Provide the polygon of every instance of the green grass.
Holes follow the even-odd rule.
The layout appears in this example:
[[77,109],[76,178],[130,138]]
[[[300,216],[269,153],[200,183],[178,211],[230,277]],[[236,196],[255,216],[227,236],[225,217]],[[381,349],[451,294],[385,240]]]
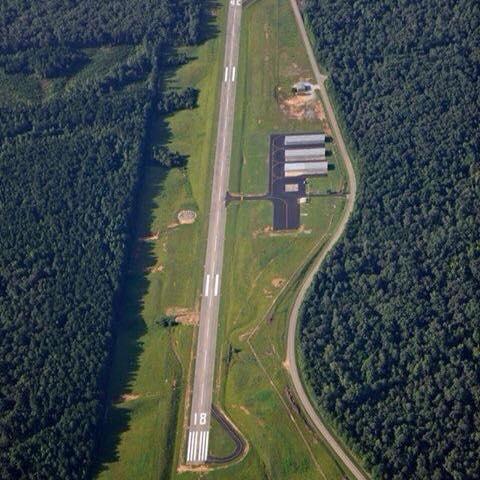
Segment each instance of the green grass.
[[[182,438],[177,432],[183,432],[184,403],[195,330],[187,324],[165,329],[154,321],[173,307],[197,311],[205,246],[205,219],[209,209],[212,150],[214,142],[220,55],[223,37],[218,36],[188,51],[195,60],[173,72],[164,80],[168,84],[193,86],[200,89],[198,107],[192,111],[181,111],[159,120],[154,128],[153,139],[189,156],[188,167],[183,170],[172,170],[167,173],[157,166],[146,167],[137,216],[138,237],[159,232],[158,240],[138,242],[135,247],[124,291],[123,309],[117,338],[110,385],[110,397],[114,400],[106,422],[96,474],[99,479],[166,478],[175,470]],[[188,207],[197,211],[197,221],[191,225],[176,225],[176,216],[179,210]]]
[[220,423],[212,416],[211,427],[210,433],[211,441],[209,441],[209,454],[219,457],[224,457],[230,454],[234,451],[235,447],[235,443]]
[[[210,471],[205,477],[215,479],[240,479],[263,478],[288,479],[340,479],[346,476],[328,449],[292,406],[287,394],[288,380],[284,366],[288,306],[293,299],[294,287],[300,279],[298,270],[308,257],[316,252],[331,234],[340,218],[344,204],[344,198],[327,197],[313,199],[301,208],[302,227],[298,232],[278,233],[271,232],[272,206],[269,202],[246,202],[228,206],[227,237],[223,281],[215,397],[249,441],[250,449],[246,459],[232,467]],[[330,131],[325,119],[294,119],[283,112],[280,105],[288,99],[291,84],[301,78],[313,78],[288,0],[261,0],[244,9],[237,92],[234,143],[231,168],[230,191],[247,193],[266,191],[267,182],[268,135],[273,132],[296,131]],[[328,146],[333,152],[329,160],[335,167],[326,178],[316,181],[324,188],[339,189],[346,183],[345,170],[333,143]],[[291,282],[290,295],[265,319],[266,314],[282,290],[279,281]],[[233,347],[235,353],[231,356],[226,353]],[[245,339],[253,331],[250,342]]]
[[[173,170],[166,175],[155,166],[147,169],[138,221],[139,234],[160,232],[158,241],[138,243],[128,279],[121,325],[118,337],[110,393],[112,399],[127,394],[139,395],[112,406],[109,413],[97,478],[103,479],[144,478],[198,478],[198,472],[177,472],[177,462],[185,445],[185,394],[191,370],[191,353],[195,345],[192,327],[182,326],[167,329],[156,325],[155,320],[170,307],[197,308],[202,274],[216,124],[216,118],[223,40],[221,36],[191,51],[196,58],[165,81],[167,86],[195,86],[201,90],[199,110],[180,112],[160,120],[155,127],[156,138],[166,139],[170,147],[190,156],[188,170]],[[268,202],[246,202],[228,206],[227,235],[220,319],[215,397],[248,440],[249,452],[243,461],[201,473],[204,479],[342,479],[345,475],[328,449],[292,405],[288,395],[288,378],[282,365],[289,307],[302,272],[301,267],[322,245],[335,228],[344,206],[344,198],[314,198],[301,209],[302,228],[297,232],[275,234],[271,231],[272,205]],[[231,163],[230,191],[264,192],[267,184],[268,134],[281,131],[329,131],[325,119],[293,119],[283,113],[280,106],[287,99],[291,84],[301,78],[311,78],[312,74],[287,0],[261,0],[244,9],[237,93],[234,141]],[[326,178],[316,180],[320,189],[339,189],[346,183],[345,170],[332,143],[330,161],[335,167]],[[230,441],[214,422],[211,437],[211,452],[217,455],[228,454]],[[195,208],[199,219],[193,225],[169,228],[180,208]],[[265,316],[282,291],[281,300],[266,321]],[[226,354],[233,346],[233,355]],[[253,332],[248,342],[246,334]],[[153,267],[161,271],[147,271]]]

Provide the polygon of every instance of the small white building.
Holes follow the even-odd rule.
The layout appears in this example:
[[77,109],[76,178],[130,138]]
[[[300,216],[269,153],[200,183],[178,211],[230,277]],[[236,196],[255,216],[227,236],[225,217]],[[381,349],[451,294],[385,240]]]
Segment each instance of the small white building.
[[292,87],[292,93],[297,94],[308,94],[312,93],[313,89],[313,87],[311,83],[303,81],[302,81],[295,83]]

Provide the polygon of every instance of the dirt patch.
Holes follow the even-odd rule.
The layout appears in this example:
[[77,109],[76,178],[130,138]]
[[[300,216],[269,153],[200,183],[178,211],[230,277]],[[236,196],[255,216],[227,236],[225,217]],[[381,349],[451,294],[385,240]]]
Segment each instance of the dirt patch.
[[310,95],[300,95],[290,96],[280,101],[280,109],[285,116],[291,119],[300,120],[319,120],[323,121],[326,120],[325,113],[322,105],[314,93]]
[[177,217],[180,224],[191,224],[195,222],[197,215],[193,210],[182,210],[178,213]]
[[139,394],[130,393],[128,394],[124,394],[122,395],[113,402],[115,403],[122,403],[130,401],[136,400],[141,397],[140,396]]
[[279,288],[285,285],[286,281],[284,278],[274,278],[271,283],[275,288]]
[[159,231],[155,232],[150,232],[146,235],[142,237],[139,238],[140,241],[155,241],[159,239],[160,233]]
[[170,317],[174,317],[176,322],[180,324],[189,325],[197,325],[199,320],[199,315],[196,311],[181,307],[170,307],[166,309],[166,315]]
[[160,264],[155,266],[147,268],[146,271],[152,273],[158,273],[163,271],[164,269],[164,265]]
[[[294,230],[274,231],[270,232],[269,235],[270,237],[285,236],[298,236],[298,234],[305,233],[305,227],[304,225],[300,225],[299,229]],[[310,233],[312,231],[310,230],[306,232]]]

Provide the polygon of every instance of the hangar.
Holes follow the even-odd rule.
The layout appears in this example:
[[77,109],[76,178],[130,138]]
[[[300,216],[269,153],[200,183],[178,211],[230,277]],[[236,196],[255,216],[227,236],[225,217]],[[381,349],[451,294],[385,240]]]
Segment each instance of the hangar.
[[307,162],[285,163],[284,167],[285,177],[307,176],[316,175],[324,175],[328,173],[328,161],[319,161],[317,162]]
[[326,153],[326,148],[307,148],[303,149],[285,149],[285,162],[304,161],[319,161],[325,159]]
[[265,199],[273,202],[273,229],[277,231],[294,230],[300,228],[300,204],[305,202],[310,196],[343,195],[338,192],[331,192],[315,194],[308,193],[306,188],[307,178],[315,176],[328,175],[329,166],[325,142],[330,141],[323,133],[311,132],[313,133],[274,133],[270,135],[269,166],[269,179],[268,192],[260,194],[227,194],[227,202],[234,200],[260,200]]
[[287,146],[316,145],[324,145],[326,141],[326,134],[296,134],[294,135],[286,135],[284,138],[284,145]]

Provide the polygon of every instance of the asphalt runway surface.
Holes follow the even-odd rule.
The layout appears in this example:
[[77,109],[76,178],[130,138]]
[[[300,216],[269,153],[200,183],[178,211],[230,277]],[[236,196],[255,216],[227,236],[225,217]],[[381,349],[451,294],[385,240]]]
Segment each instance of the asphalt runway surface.
[[218,319],[221,294],[221,285],[226,217],[226,208],[225,201],[228,183],[234,119],[235,93],[240,37],[241,15],[242,9],[240,0],[230,0],[228,11],[223,69],[213,178],[206,253],[197,345],[186,456],[187,465],[199,465],[207,462],[210,428]]

